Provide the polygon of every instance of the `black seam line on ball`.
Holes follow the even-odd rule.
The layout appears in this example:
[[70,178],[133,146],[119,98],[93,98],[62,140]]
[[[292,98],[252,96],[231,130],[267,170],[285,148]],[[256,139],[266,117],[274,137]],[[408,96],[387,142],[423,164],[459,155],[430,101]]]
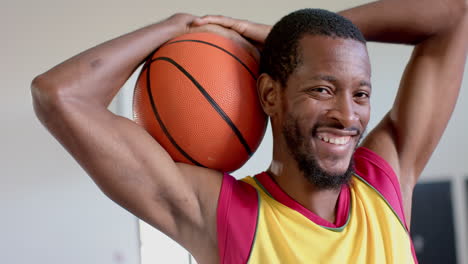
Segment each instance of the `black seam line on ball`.
[[228,54],[240,63],[250,74],[255,81],[256,79],[255,75],[247,65],[241,60],[233,54],[227,50],[221,47],[216,45],[209,42],[198,40],[188,39],[186,40],[181,40],[170,42],[165,45],[168,45],[183,42],[195,42],[204,44],[209,45],[216,48],[221,50]]
[[[145,58],[145,62],[143,65],[137,78],[137,80],[140,80],[140,78],[143,78],[143,74],[145,69],[147,69],[150,63],[151,58],[147,58],[146,60]],[[133,119],[137,118],[136,117],[135,106],[136,103],[135,100],[136,95],[138,91],[137,87],[138,85],[136,84],[134,89],[133,92],[133,96],[134,100],[132,102],[132,111]],[[147,90],[148,88],[148,81],[147,83]],[[137,82],[138,84],[138,81]]]
[[176,62],[170,58],[166,57],[157,57],[151,61],[161,60],[166,61],[172,64],[176,67],[195,85],[205,98],[218,113],[226,122],[230,127],[237,137],[240,142],[244,147],[249,157],[252,156],[252,152],[248,144],[240,131],[237,127],[225,112],[221,108],[216,102],[202,86],[202,85],[197,82],[195,78]]
[[206,167],[194,159],[187,153],[177,144],[175,140],[170,134],[163,122],[157,110],[156,104],[155,104],[151,90],[150,77],[150,72],[151,62],[147,63],[148,67],[146,76],[147,80],[147,90],[150,100],[153,112],[159,124],[166,136],[177,150],[186,158],[194,164],[201,167]]

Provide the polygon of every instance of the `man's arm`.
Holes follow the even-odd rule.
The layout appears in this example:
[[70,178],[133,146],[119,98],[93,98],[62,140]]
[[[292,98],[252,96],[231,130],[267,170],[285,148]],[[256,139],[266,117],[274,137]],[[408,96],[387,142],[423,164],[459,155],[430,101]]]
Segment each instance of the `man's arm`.
[[379,124],[367,136],[362,145],[376,152],[391,164],[399,178],[407,221],[409,224],[411,213],[411,204],[413,189],[422,171],[438,143],[446,127],[455,106],[461,84],[468,48],[468,19],[465,0],[442,1],[438,0],[418,0],[414,1],[384,0],[341,12],[343,16],[347,17],[361,29],[366,39],[373,41],[414,44],[416,45],[402,78],[396,99],[392,108]]
[[147,132],[130,120],[115,115],[106,109],[108,104],[131,74],[150,53],[167,40],[190,31],[210,30],[241,42],[242,38],[236,33],[223,28],[211,25],[202,29],[189,27],[195,16],[178,14],[166,20],[120,37],[90,49],[66,61],[35,78],[32,84],[33,101],[36,114],[42,122],[88,173],[105,194],[140,218],[157,228],[183,245],[198,259],[207,262],[217,262],[216,219],[217,201],[222,178],[221,173],[211,170],[183,164],[176,164],[167,153]]

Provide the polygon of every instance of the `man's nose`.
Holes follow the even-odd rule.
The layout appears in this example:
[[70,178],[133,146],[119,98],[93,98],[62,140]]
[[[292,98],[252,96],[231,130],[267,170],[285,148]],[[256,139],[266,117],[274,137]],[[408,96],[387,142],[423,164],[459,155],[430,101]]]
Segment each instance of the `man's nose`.
[[334,100],[334,103],[328,111],[327,113],[327,117],[333,119],[337,121],[345,128],[353,127],[359,119],[358,113],[357,115],[354,103],[355,104],[351,96],[345,95],[338,97]]

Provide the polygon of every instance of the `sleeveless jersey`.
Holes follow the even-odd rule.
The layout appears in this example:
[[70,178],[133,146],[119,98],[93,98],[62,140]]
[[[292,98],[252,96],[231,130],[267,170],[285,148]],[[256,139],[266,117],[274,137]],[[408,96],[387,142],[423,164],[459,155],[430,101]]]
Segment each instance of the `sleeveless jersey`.
[[217,226],[220,263],[266,263],[270,264],[279,263],[329,263],[333,264],[356,263],[382,264],[387,263],[403,264],[417,262],[405,220],[399,183],[395,173],[387,162],[373,152],[365,148],[358,148],[354,156],[355,172],[349,185],[342,187],[337,203],[335,224],[321,218],[301,205],[283,191],[265,171],[255,176],[237,180],[228,174],[224,174],[217,210]]

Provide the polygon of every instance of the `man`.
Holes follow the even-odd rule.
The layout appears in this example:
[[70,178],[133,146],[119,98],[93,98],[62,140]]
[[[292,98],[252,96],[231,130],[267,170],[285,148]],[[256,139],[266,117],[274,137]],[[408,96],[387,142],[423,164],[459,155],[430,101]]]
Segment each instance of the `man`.
[[[300,10],[285,17],[270,30],[269,26],[224,17],[210,16],[202,18],[181,14],[97,46],[70,59],[34,79],[32,86],[35,110],[40,120],[67,149],[109,197],[139,217],[173,238],[190,251],[200,263],[409,263],[417,262],[413,256],[408,231],[412,191],[420,174],[443,133],[455,104],[461,83],[468,45],[468,18],[465,0],[404,0],[384,0],[340,12],[357,26],[332,13],[318,10]],[[173,37],[205,27],[197,27],[209,23],[218,24],[236,31],[263,48],[258,90],[263,109],[271,118],[274,142],[272,163],[267,171],[240,181],[220,172],[174,162],[156,141],[131,121],[113,114],[106,109],[112,98],[135,69],[151,51]],[[361,147],[355,150],[369,120],[371,87],[370,80],[370,65],[364,40],[416,44],[415,50],[406,68],[394,106],[380,123],[363,141]],[[234,33],[211,25],[209,29],[237,39]]]

